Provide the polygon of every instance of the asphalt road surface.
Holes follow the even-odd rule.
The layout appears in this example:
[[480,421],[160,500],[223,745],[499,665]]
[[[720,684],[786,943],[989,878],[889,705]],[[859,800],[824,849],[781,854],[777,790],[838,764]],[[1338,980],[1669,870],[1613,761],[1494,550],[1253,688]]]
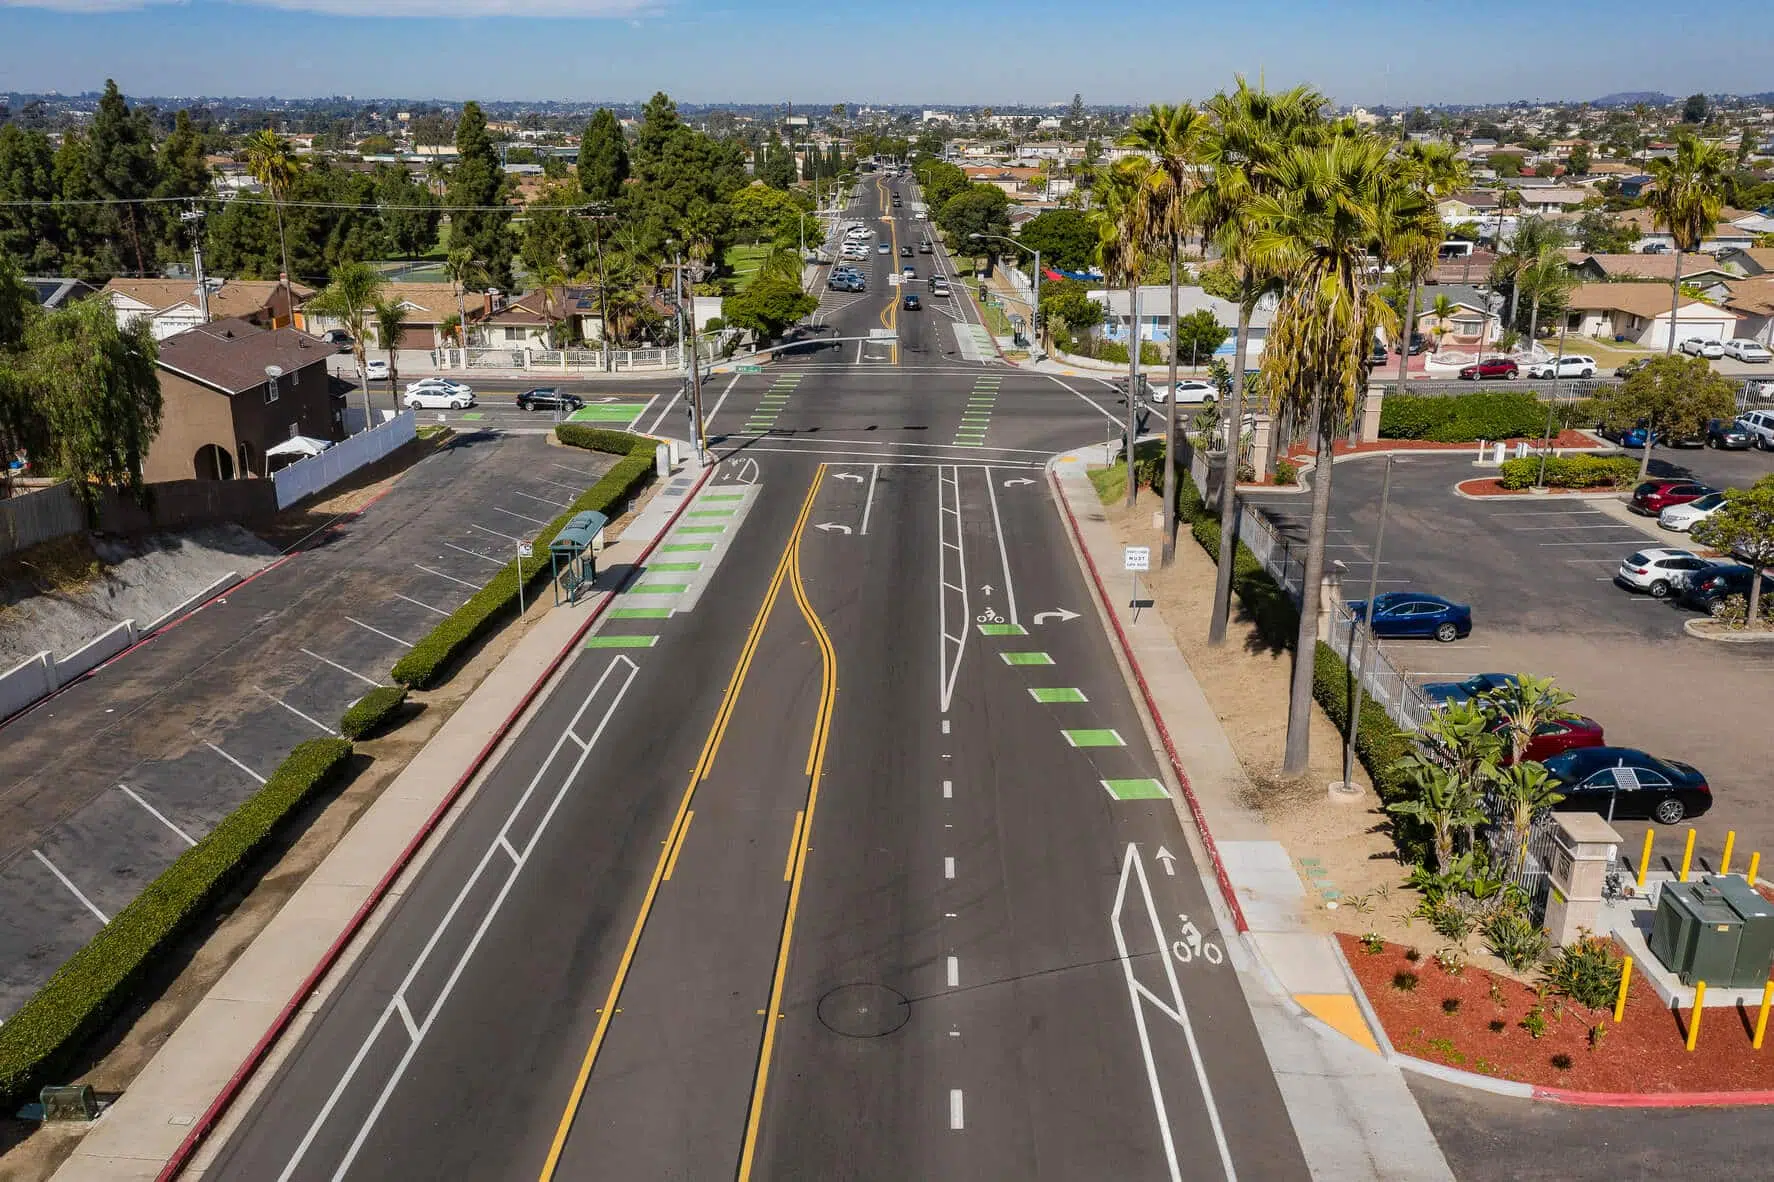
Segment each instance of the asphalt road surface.
[[[1307,1178],[1306,1166],[1151,750],[1073,560],[1039,463],[1051,451],[1097,436],[1116,407],[1094,391],[943,356],[957,320],[900,316],[900,349],[825,349],[720,383],[707,394],[717,474],[497,766],[220,1153],[217,1177],[734,1178]],[[885,285],[828,318],[835,336],[895,323]]]

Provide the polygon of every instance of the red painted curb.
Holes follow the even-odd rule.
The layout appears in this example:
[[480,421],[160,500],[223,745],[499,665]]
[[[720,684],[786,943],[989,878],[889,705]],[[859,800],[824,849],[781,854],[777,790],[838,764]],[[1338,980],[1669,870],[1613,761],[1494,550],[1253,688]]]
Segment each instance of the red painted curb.
[[1586,1092],[1552,1088],[1534,1087],[1532,1099],[1575,1106],[1625,1108],[1679,1108],[1686,1107],[1774,1105],[1774,1091],[1641,1093]]
[[[400,876],[518,720],[623,588],[608,592],[494,732],[415,834],[280,1012],[158,1174],[155,1182],[170,1182],[179,1176],[286,1030],[298,1012],[356,937]],[[655,537],[638,556],[623,586],[637,577],[641,566],[677,521],[716,469],[713,465],[704,472]]]
[[1079,549],[1089,569],[1099,598],[1113,627],[1121,650],[1133,672],[1149,714],[1158,731],[1170,763],[1183,792],[1203,844],[1213,864],[1215,876],[1239,934],[1249,932],[1248,924],[1224,866],[1201,805],[1193,792],[1191,782],[1118,617],[1112,609],[1107,609],[1108,595],[1056,472],[1050,468],[1049,474]]

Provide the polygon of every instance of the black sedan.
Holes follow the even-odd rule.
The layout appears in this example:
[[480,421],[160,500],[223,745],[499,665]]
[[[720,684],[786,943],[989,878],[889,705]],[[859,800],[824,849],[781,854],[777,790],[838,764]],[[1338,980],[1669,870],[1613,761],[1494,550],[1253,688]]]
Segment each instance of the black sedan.
[[1709,448],[1738,450],[1751,448],[1755,437],[1740,423],[1733,419],[1721,419],[1715,418],[1708,421],[1704,434],[1704,445]]
[[[1420,592],[1387,592],[1375,597],[1372,625],[1375,636],[1383,638],[1430,637],[1448,643],[1467,636],[1471,633],[1471,610],[1469,605],[1457,604],[1436,595]],[[1347,605],[1358,621],[1367,617],[1367,603],[1353,600]]]
[[1433,682],[1423,684],[1420,688],[1424,695],[1434,704],[1440,706],[1452,705],[1478,698],[1495,691],[1505,689],[1518,683],[1518,675],[1505,673],[1482,673],[1458,682]]
[[903,298],[903,309],[910,311],[916,311],[921,309],[921,303],[920,298],[915,292],[907,292]]
[[[1742,596],[1747,599],[1753,572],[1749,566],[1731,562],[1720,562],[1691,573],[1682,587],[1677,601],[1680,605],[1717,615],[1724,610],[1726,600],[1732,596]],[[1763,574],[1761,592],[1763,599],[1774,594],[1774,579]]]
[[564,408],[575,411],[583,408],[584,401],[577,395],[563,392],[554,387],[531,388],[518,394],[516,400],[517,408],[525,410],[554,409]]
[[1701,772],[1688,764],[1659,758],[1635,749],[1603,746],[1569,751],[1545,759],[1544,766],[1566,798],[1558,807],[1561,811],[1593,811],[1611,819],[1653,819],[1667,826],[1704,813],[1712,806],[1712,793]]

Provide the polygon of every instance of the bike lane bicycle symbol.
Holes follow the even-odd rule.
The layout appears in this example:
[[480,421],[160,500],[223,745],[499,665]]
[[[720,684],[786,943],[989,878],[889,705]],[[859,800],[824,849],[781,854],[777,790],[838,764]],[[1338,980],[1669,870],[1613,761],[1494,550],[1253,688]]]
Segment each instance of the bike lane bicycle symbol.
[[1198,928],[1186,914],[1179,914],[1183,937],[1172,944],[1173,955],[1182,963],[1187,964],[1199,957],[1212,965],[1222,964],[1224,957],[1223,949],[1214,941],[1206,939]]

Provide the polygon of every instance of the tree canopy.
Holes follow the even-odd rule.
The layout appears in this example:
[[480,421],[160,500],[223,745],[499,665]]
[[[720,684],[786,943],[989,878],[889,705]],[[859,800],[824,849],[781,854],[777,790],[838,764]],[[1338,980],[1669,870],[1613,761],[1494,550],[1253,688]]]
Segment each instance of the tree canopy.
[[1061,270],[1088,271],[1094,266],[1097,238],[1095,226],[1089,215],[1079,210],[1061,208],[1043,211],[1023,225],[1017,239],[1031,249],[1039,250],[1044,264]]
[[[1774,563],[1774,475],[1760,477],[1749,489],[1730,489],[1725,491],[1723,506],[1693,528],[1694,540],[1738,557],[1758,571]],[[1762,620],[1761,578],[1751,578],[1746,616],[1752,627]]]
[[753,330],[765,343],[781,334],[784,329],[814,311],[819,304],[816,298],[803,292],[797,280],[776,274],[761,274],[747,288],[725,300],[723,306],[724,318],[728,324]]
[[486,208],[503,204],[506,197],[506,179],[486,130],[486,121],[479,104],[472,101],[465,103],[456,127],[457,161],[450,171],[445,196],[451,219],[450,244],[454,247],[467,247],[479,259],[493,285],[509,292],[513,287],[512,261],[516,245],[508,231],[511,214]]
[[[1603,388],[1595,397],[1595,406],[1604,425],[1625,430],[1643,421],[1662,439],[1688,439],[1703,435],[1709,418],[1731,418],[1736,414],[1735,392],[1730,380],[1713,372],[1706,359],[1676,355],[1656,357],[1621,383]],[[1640,479],[1648,468],[1650,448],[1646,448]]]
[[589,200],[595,202],[612,202],[616,200],[630,174],[630,162],[626,143],[621,126],[613,112],[606,108],[600,108],[586,125],[581,139],[578,168],[579,185]]

